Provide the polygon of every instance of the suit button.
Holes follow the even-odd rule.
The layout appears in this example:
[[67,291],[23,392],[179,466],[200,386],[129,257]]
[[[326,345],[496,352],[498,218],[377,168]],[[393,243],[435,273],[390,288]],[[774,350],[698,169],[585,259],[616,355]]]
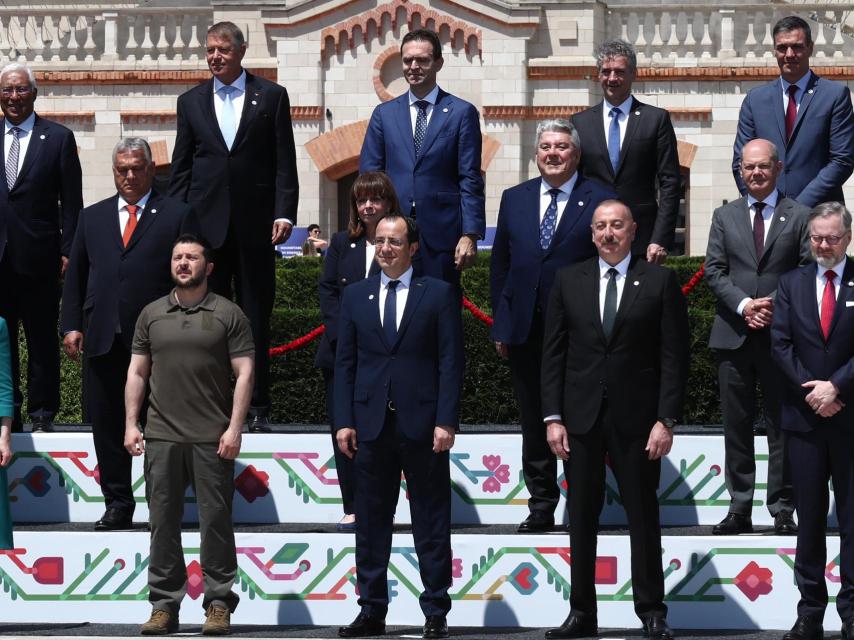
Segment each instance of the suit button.
[[603,379],[601,379],[597,382],[601,385],[604,385],[605,384],[605,380]]

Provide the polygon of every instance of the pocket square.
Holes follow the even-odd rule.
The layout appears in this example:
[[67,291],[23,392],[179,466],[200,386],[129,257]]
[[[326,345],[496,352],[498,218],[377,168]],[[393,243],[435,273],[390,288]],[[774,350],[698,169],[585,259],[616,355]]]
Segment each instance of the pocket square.
[[845,301],[845,304],[846,308],[854,306],[854,301]]

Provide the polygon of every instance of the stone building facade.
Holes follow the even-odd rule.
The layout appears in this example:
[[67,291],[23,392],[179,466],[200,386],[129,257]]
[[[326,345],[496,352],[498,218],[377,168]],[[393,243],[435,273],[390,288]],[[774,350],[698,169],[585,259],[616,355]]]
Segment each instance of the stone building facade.
[[640,55],[636,96],[670,111],[680,145],[680,160],[686,180],[685,253],[703,254],[713,208],[738,196],[730,166],[739,107],[747,90],[778,75],[771,49],[771,27],[778,18],[795,12],[811,21],[816,43],[813,65],[818,74],[850,84],[854,78],[853,40],[836,26],[847,18],[849,6],[838,3],[731,2],[716,5],[695,0],[648,2],[632,0],[229,0],[155,0],[127,3],[81,3],[64,1],[0,6],[0,62],[18,60],[32,65],[40,87],[36,111],[75,130],[84,169],[84,198],[87,204],[113,193],[109,151],[120,136],[141,135],[154,143],[157,161],[166,172],[174,141],[176,96],[207,77],[203,48],[205,29],[216,20],[232,20],[243,28],[250,44],[244,66],[287,87],[291,100],[301,186],[299,226],[316,222],[329,232],[341,228],[342,202],[357,169],[358,153],[371,110],[380,102],[405,91],[397,49],[404,32],[424,25],[440,32],[446,63],[438,79],[443,88],[476,104],[482,117],[488,224],[495,224],[501,191],[537,174],[533,160],[535,123],[544,117],[567,116],[602,99],[592,52],[604,38],[621,36],[634,43]]

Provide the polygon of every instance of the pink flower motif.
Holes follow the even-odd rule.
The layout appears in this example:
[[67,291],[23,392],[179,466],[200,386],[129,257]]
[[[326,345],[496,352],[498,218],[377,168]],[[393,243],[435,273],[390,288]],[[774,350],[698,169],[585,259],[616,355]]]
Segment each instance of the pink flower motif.
[[484,455],[482,459],[483,464],[486,469],[490,471],[494,471],[501,463],[501,457],[498,455]]
[[510,474],[509,469],[509,465],[505,464],[501,464],[494,472],[494,476],[500,483],[505,484],[509,482]]
[[497,493],[501,490],[501,486],[499,481],[494,477],[489,477],[484,481],[483,488],[485,492]]
[[461,558],[453,558],[452,563],[452,577],[456,579],[458,578],[462,578],[463,572],[463,566]]
[[751,561],[733,580],[734,584],[740,589],[749,600],[756,601],[761,595],[766,595],[772,591],[772,586],[773,576],[771,570],[759,566],[755,561]]
[[187,594],[194,600],[198,599],[204,592],[204,581],[200,564],[197,560],[192,560],[187,567]]

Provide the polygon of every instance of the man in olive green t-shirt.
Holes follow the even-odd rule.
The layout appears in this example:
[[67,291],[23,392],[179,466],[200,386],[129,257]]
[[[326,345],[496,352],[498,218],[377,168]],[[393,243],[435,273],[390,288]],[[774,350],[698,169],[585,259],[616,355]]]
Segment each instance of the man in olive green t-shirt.
[[[241,431],[250,402],[254,372],[254,345],[249,322],[238,306],[208,290],[207,280],[214,266],[210,259],[210,248],[193,235],[181,235],[172,249],[171,272],[175,287],[170,294],[147,305],[137,320],[125,393],[126,414],[125,447],[134,457],[145,453],[144,465],[151,535],[148,581],[152,615],[141,628],[142,635],[161,635],[178,631],[178,611],[186,590],[187,576],[181,541],[181,524],[186,486],[192,484],[198,504],[206,620],[202,630],[205,635],[223,635],[230,631],[230,616],[240,599],[232,590],[237,568],[232,517],[234,461],[241,448]],[[138,425],[147,385],[150,390],[144,439]],[[232,391],[232,374],[236,380]]]

